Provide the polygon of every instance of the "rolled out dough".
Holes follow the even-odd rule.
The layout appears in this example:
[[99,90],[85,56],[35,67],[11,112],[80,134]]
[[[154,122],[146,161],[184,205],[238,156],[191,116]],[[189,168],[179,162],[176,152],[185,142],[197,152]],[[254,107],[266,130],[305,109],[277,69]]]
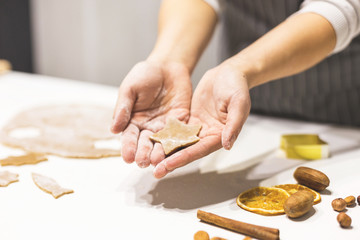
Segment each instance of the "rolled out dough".
[[[115,135],[110,132],[112,109],[98,106],[82,105],[57,105],[55,106],[47,106],[30,109],[20,113],[8,122],[0,132],[0,142],[7,145],[24,149],[26,151],[47,154],[55,154],[63,157],[80,158],[98,158],[114,156],[120,156],[120,146],[118,149],[110,148],[97,148],[94,144],[98,141],[115,140],[119,140],[119,136]],[[38,130],[39,134],[35,136],[25,137],[14,136],[12,132],[16,131],[20,132],[23,129],[29,129],[29,128]]]

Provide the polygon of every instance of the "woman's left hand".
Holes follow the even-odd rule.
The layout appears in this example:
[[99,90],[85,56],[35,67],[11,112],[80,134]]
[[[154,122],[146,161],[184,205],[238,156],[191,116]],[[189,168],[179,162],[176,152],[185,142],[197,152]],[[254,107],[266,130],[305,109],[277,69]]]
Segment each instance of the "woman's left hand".
[[154,176],[158,178],[164,177],[167,173],[207,155],[223,147],[228,150],[232,147],[240,132],[244,123],[249,115],[251,104],[246,76],[228,61],[209,71],[203,76],[193,95],[190,115],[189,124],[201,124],[202,128],[199,134],[200,141],[195,144],[180,151],[166,158],[155,167],[154,171]]

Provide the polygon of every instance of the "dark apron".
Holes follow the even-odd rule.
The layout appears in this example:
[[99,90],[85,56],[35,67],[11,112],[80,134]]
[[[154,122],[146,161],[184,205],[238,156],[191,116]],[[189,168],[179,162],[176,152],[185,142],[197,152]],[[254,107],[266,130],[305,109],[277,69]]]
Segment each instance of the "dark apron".
[[[270,82],[254,88],[250,91],[252,103],[252,112],[262,114],[293,118],[312,121],[333,123],[356,126],[360,126],[360,38],[358,35],[345,50],[329,57],[314,67],[299,74]],[[221,17],[222,25],[222,43],[220,49],[222,61],[234,55],[283,21],[289,16],[298,10],[302,1],[290,0],[225,0]]]

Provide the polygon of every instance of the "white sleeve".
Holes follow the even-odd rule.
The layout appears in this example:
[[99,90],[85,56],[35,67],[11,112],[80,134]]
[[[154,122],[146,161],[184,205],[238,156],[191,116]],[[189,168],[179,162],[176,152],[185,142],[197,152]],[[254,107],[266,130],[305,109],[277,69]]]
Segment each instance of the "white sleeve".
[[210,5],[215,11],[218,15],[220,11],[220,7],[219,0],[203,0]]
[[302,4],[300,10],[296,13],[312,12],[320,15],[327,19],[333,27],[335,31],[336,35],[336,45],[333,51],[333,53],[339,52],[348,46],[353,38],[360,34],[360,0],[305,0]]

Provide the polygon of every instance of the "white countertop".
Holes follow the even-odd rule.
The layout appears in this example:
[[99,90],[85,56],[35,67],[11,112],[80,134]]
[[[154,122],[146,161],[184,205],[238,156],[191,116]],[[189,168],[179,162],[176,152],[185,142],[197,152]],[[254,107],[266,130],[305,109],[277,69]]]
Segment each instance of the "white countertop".
[[[232,240],[243,239],[242,235],[201,222],[195,217],[198,209],[241,221],[280,229],[280,239],[360,239],[360,205],[348,209],[347,213],[353,220],[351,229],[341,229],[336,220],[337,213],[332,210],[331,201],[337,197],[356,196],[360,195],[360,129],[340,127],[252,115],[245,125],[240,137],[231,151],[220,150],[173,173],[159,181],[152,176],[152,167],[141,169],[134,164],[128,165],[119,157],[107,158],[98,160],[76,159],[67,159],[49,155],[49,161],[33,165],[0,167],[0,171],[7,170],[20,174],[20,181],[0,189],[0,240],[24,239],[51,240],[64,239],[165,239],[179,240],[193,239],[194,233],[200,230],[206,230],[211,237],[218,236]],[[0,127],[18,112],[41,105],[72,103],[89,103],[113,107],[116,102],[117,88],[43,76],[12,72],[0,77]],[[314,210],[299,220],[291,220],[284,215],[267,217],[247,212],[236,205],[235,199],[240,192],[259,185],[268,186],[295,182],[292,176],[294,169],[301,164],[326,172],[331,182],[328,190],[322,196],[322,202],[314,206]],[[330,144],[331,158],[323,160],[308,161],[285,159],[278,149],[280,135],[286,133],[316,133]],[[37,188],[30,177],[32,171],[55,178],[62,186],[74,189],[75,193],[55,199]],[[19,151],[0,145],[0,158],[20,152]]]

